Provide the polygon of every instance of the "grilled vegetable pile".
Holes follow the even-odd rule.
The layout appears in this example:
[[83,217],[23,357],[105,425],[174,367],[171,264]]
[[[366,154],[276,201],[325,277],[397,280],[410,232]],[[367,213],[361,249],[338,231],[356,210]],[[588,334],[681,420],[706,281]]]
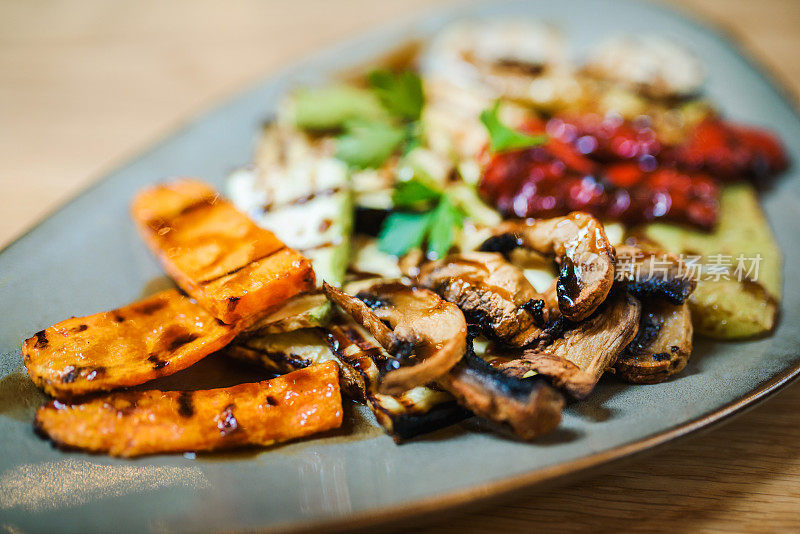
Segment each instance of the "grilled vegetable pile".
[[[343,395],[366,405],[388,434],[400,442],[476,415],[529,441],[557,428],[565,405],[586,398],[607,373],[633,384],[653,384],[677,377],[691,357],[694,333],[728,340],[764,335],[774,327],[781,300],[781,256],[757,197],[789,162],[778,139],[762,128],[732,123],[703,96],[703,66],[683,47],[659,37],[624,37],[599,44],[580,66],[569,63],[558,30],[534,21],[460,22],[442,30],[407,66],[369,72],[348,82],[291,90],[264,128],[251,164],[235,170],[227,179],[228,202],[201,181],[177,180],[142,191],[133,202],[132,214],[140,235],[179,287],[109,312],[65,320],[34,335],[22,345],[27,369],[34,382],[55,399],[37,412],[36,428],[59,445],[123,456],[270,444],[340,427]],[[147,381],[177,372],[220,350],[224,356],[250,362],[276,376],[273,380],[202,391],[146,391]]]

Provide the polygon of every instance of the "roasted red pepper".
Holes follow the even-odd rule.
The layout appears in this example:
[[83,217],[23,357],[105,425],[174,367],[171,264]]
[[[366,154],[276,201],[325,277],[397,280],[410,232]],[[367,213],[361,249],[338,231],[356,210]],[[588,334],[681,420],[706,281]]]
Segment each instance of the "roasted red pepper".
[[692,129],[684,143],[677,145],[666,143],[660,140],[646,117],[635,121],[625,121],[615,116],[601,117],[593,113],[581,116],[565,117],[555,117],[546,123],[546,130],[549,135],[572,145],[581,153],[598,162],[638,161],[644,170],[654,170],[656,166],[672,166],[687,172],[702,171],[724,181],[744,179],[761,180],[785,169],[788,163],[785,152],[778,139],[770,133],[759,129],[725,122],[716,117],[707,118]]
[[[652,172],[644,172],[636,162],[608,165],[597,165],[573,152],[566,160],[562,157],[570,147],[553,139],[546,146],[493,155],[485,169],[479,188],[481,195],[496,206],[504,215],[519,217],[552,217],[576,210],[585,211],[601,218],[636,223],[659,219],[690,223],[705,228],[711,228],[717,219],[719,186],[703,173],[690,175],[671,169],[658,169]],[[580,169],[566,161],[580,162]]]
[[760,129],[727,123],[716,119],[707,119],[700,123],[692,132],[686,143],[666,149],[662,157],[665,162],[671,162],[682,169],[706,171],[721,180],[732,181],[744,178],[759,181],[763,180],[785,169],[788,165],[788,158],[779,140],[769,132]]
[[718,213],[719,182],[744,178],[761,179],[786,168],[787,159],[781,145],[771,134],[755,129],[732,125],[715,118],[705,120],[694,129],[684,144],[675,146],[660,141],[646,119],[632,122],[613,117],[603,118],[592,114],[579,117],[556,117],[545,123],[530,121],[523,129],[532,132],[546,131],[551,137],[546,146],[490,155],[479,188],[481,195],[507,216],[526,217],[547,217],[561,215],[573,210],[582,210],[603,218],[631,223],[664,220],[687,223],[708,229],[715,225]]

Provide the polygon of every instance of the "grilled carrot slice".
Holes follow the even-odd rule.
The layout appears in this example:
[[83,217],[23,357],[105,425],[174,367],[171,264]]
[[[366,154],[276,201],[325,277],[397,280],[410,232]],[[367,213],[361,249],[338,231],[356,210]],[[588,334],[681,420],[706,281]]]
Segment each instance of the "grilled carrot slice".
[[64,399],[91,393],[140,384],[160,376],[170,375],[192,365],[204,357],[224,347],[234,338],[239,330],[220,322],[192,299],[172,289],[113,311],[100,313],[85,317],[68,319],[37,333],[23,343],[24,362],[33,381],[47,393],[57,398]]
[[343,415],[337,364],[330,362],[302,369],[264,382],[243,384],[227,388],[196,391],[134,391],[117,393],[94,399],[82,404],[66,404],[53,400],[38,410],[35,420],[36,428],[58,445],[126,457],[169,452],[204,451],[248,445],[266,445],[303,437],[340,427]]
[[296,251],[288,248],[272,233],[259,227],[227,201],[219,197],[215,190],[200,182],[189,180],[179,180],[142,191],[133,202],[132,215],[145,242],[158,257],[167,273],[188,293],[215,316],[227,324],[252,319],[292,296],[315,287],[314,273],[310,262]]

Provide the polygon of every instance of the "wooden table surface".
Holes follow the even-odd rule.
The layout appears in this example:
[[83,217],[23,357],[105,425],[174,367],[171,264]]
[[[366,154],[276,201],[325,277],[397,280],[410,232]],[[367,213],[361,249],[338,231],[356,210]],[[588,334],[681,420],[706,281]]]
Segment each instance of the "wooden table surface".
[[[5,244],[77,191],[193,116],[281,66],[376,23],[422,10],[435,2],[428,0],[367,0],[327,1],[295,0],[214,2],[210,0],[164,2],[156,0],[84,1],[50,0],[0,0],[0,245]],[[454,531],[507,529],[568,532],[630,530],[711,532],[800,530],[800,427],[796,411],[800,405],[800,385],[795,385],[725,426],[688,439],[584,482],[543,494],[524,494],[504,505],[447,518],[432,528]],[[683,0],[678,3],[730,30],[796,94],[800,93],[800,3],[796,0]]]

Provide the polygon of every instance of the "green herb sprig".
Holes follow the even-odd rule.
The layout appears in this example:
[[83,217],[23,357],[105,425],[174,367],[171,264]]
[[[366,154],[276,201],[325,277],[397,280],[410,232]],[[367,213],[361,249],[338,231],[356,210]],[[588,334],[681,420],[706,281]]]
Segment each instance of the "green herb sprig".
[[396,74],[388,70],[376,70],[369,74],[368,79],[372,90],[389,113],[401,119],[409,121],[416,121],[420,119],[424,101],[423,87],[421,79],[416,73],[409,71],[401,72]]
[[375,70],[368,75],[369,87],[365,89],[351,86],[332,86],[303,90],[296,93],[293,99],[293,118],[298,127],[317,132],[338,132],[336,157],[356,169],[381,167],[393,154],[405,154],[421,144],[421,117],[424,104],[423,84],[419,76],[412,72],[394,73],[388,70]]
[[429,257],[441,258],[446,255],[453,246],[456,230],[462,227],[465,215],[447,194],[418,178],[414,178],[398,183],[393,193],[393,202],[396,208],[405,210],[392,212],[387,218],[379,235],[379,250],[398,257],[426,243]]
[[490,139],[490,151],[494,153],[544,145],[548,140],[548,135],[530,135],[510,128],[502,123],[499,117],[499,112],[500,102],[496,101],[492,108],[483,111],[480,116],[480,120],[488,130]]

